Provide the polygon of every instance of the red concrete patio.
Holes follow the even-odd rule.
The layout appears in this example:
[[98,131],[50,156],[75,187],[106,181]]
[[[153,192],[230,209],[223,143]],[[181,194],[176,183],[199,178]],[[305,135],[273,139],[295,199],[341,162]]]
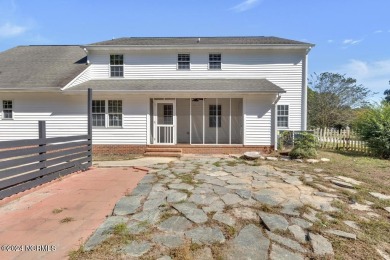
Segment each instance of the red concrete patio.
[[[116,202],[124,195],[134,189],[147,172],[145,168],[98,168],[71,175],[42,186],[0,201],[0,259],[64,259],[71,250],[78,249],[112,211]],[[36,246],[48,246],[44,249],[56,251],[28,251],[18,252],[5,250],[26,250],[29,245]],[[72,220],[68,222],[60,223],[64,219]],[[13,245],[13,248],[4,246]]]

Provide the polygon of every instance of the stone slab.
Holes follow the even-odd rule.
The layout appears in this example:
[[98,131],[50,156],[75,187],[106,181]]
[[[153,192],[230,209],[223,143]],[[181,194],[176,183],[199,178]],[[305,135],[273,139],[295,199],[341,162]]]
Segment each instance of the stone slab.
[[185,217],[197,224],[205,223],[208,219],[207,215],[205,214],[203,210],[199,209],[198,209],[196,205],[192,203],[182,203],[178,204],[174,204],[173,207],[180,212],[185,215]]
[[304,258],[301,254],[292,252],[273,243],[272,248],[270,255],[270,259],[273,260],[304,260]]
[[268,259],[268,250],[270,245],[270,241],[264,236],[260,228],[253,224],[249,224],[243,228],[235,238],[229,242],[224,253],[223,259],[231,260],[244,259]]
[[287,220],[282,216],[280,215],[263,212],[260,212],[258,213],[262,221],[268,230],[272,231],[279,230],[286,231],[289,225],[289,224]]
[[333,256],[334,254],[333,248],[332,245],[327,239],[320,235],[312,233],[309,233],[309,238],[315,255],[320,256],[324,256],[329,255]]
[[199,227],[185,232],[185,236],[190,239],[191,239],[192,243],[201,244],[199,245],[208,244],[219,243],[223,243],[225,242],[225,238],[222,232],[218,227],[214,228],[206,227]]
[[179,232],[183,232],[187,230],[192,227],[192,222],[185,218],[181,216],[172,216],[159,224],[157,227],[161,230],[166,231]]
[[386,200],[390,200],[390,195],[386,195],[381,193],[374,192],[370,192],[371,195],[379,199]]
[[141,205],[142,196],[124,196],[117,202],[114,208],[113,214],[117,216],[122,216],[132,214],[136,212],[137,210]]
[[340,237],[356,240],[356,234],[346,232],[339,230],[335,230],[332,229],[324,231],[329,234],[332,234]]

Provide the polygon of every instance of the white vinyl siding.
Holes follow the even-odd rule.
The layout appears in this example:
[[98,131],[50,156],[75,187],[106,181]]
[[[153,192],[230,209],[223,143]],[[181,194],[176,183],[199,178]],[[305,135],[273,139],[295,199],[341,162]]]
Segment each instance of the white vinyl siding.
[[[24,139],[33,139],[38,137],[38,120],[46,120],[47,136],[52,137],[76,135],[87,134],[87,95],[68,95],[44,93],[31,93],[27,94],[19,93],[12,94],[8,93],[3,93],[2,98],[14,100],[14,120],[0,120],[0,141]],[[121,128],[93,128],[93,144],[134,144],[145,145],[147,138],[147,115],[149,103],[149,99],[143,96],[100,96],[96,94],[94,100],[116,100],[121,99],[123,102],[123,124]]]
[[264,95],[260,96],[246,96],[244,104],[244,124],[245,130],[244,145],[271,145],[272,125],[272,102],[275,97],[274,95]]
[[[265,78],[275,84],[282,88],[288,92],[281,95],[280,103],[284,103],[289,104],[289,129],[294,130],[301,130],[302,106],[303,63],[306,53],[302,50],[231,50],[227,49],[220,52],[222,54],[223,70],[209,70],[209,54],[214,52],[208,49],[202,50],[194,50],[191,50],[191,70],[177,70],[177,58],[178,53],[185,53],[185,50],[152,50],[148,51],[140,50],[129,50],[124,53],[124,78],[129,79],[151,79],[200,78],[204,79],[209,78]],[[109,57],[102,51],[91,51],[89,54],[91,79],[109,79]]]

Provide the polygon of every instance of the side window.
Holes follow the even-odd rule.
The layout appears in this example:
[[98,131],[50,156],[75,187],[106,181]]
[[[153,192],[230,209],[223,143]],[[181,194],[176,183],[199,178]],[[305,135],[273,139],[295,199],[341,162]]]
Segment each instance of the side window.
[[113,77],[123,77],[123,73],[124,69],[123,70],[124,65],[123,60],[123,55],[121,54],[119,55],[110,55],[110,76]]
[[289,105],[278,105],[277,108],[277,127],[286,128],[290,127],[289,126],[288,124],[289,122]]
[[13,104],[12,100],[3,100],[2,104],[3,116],[2,118],[5,119],[13,119]]
[[217,127],[221,127],[221,105],[209,105],[209,127],[213,128]]

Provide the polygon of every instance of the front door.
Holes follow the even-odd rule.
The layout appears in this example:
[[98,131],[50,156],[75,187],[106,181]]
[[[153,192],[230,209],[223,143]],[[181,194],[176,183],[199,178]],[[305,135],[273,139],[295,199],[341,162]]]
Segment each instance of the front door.
[[155,100],[154,103],[154,134],[153,136],[155,144],[176,144],[176,110],[175,101],[171,100]]

